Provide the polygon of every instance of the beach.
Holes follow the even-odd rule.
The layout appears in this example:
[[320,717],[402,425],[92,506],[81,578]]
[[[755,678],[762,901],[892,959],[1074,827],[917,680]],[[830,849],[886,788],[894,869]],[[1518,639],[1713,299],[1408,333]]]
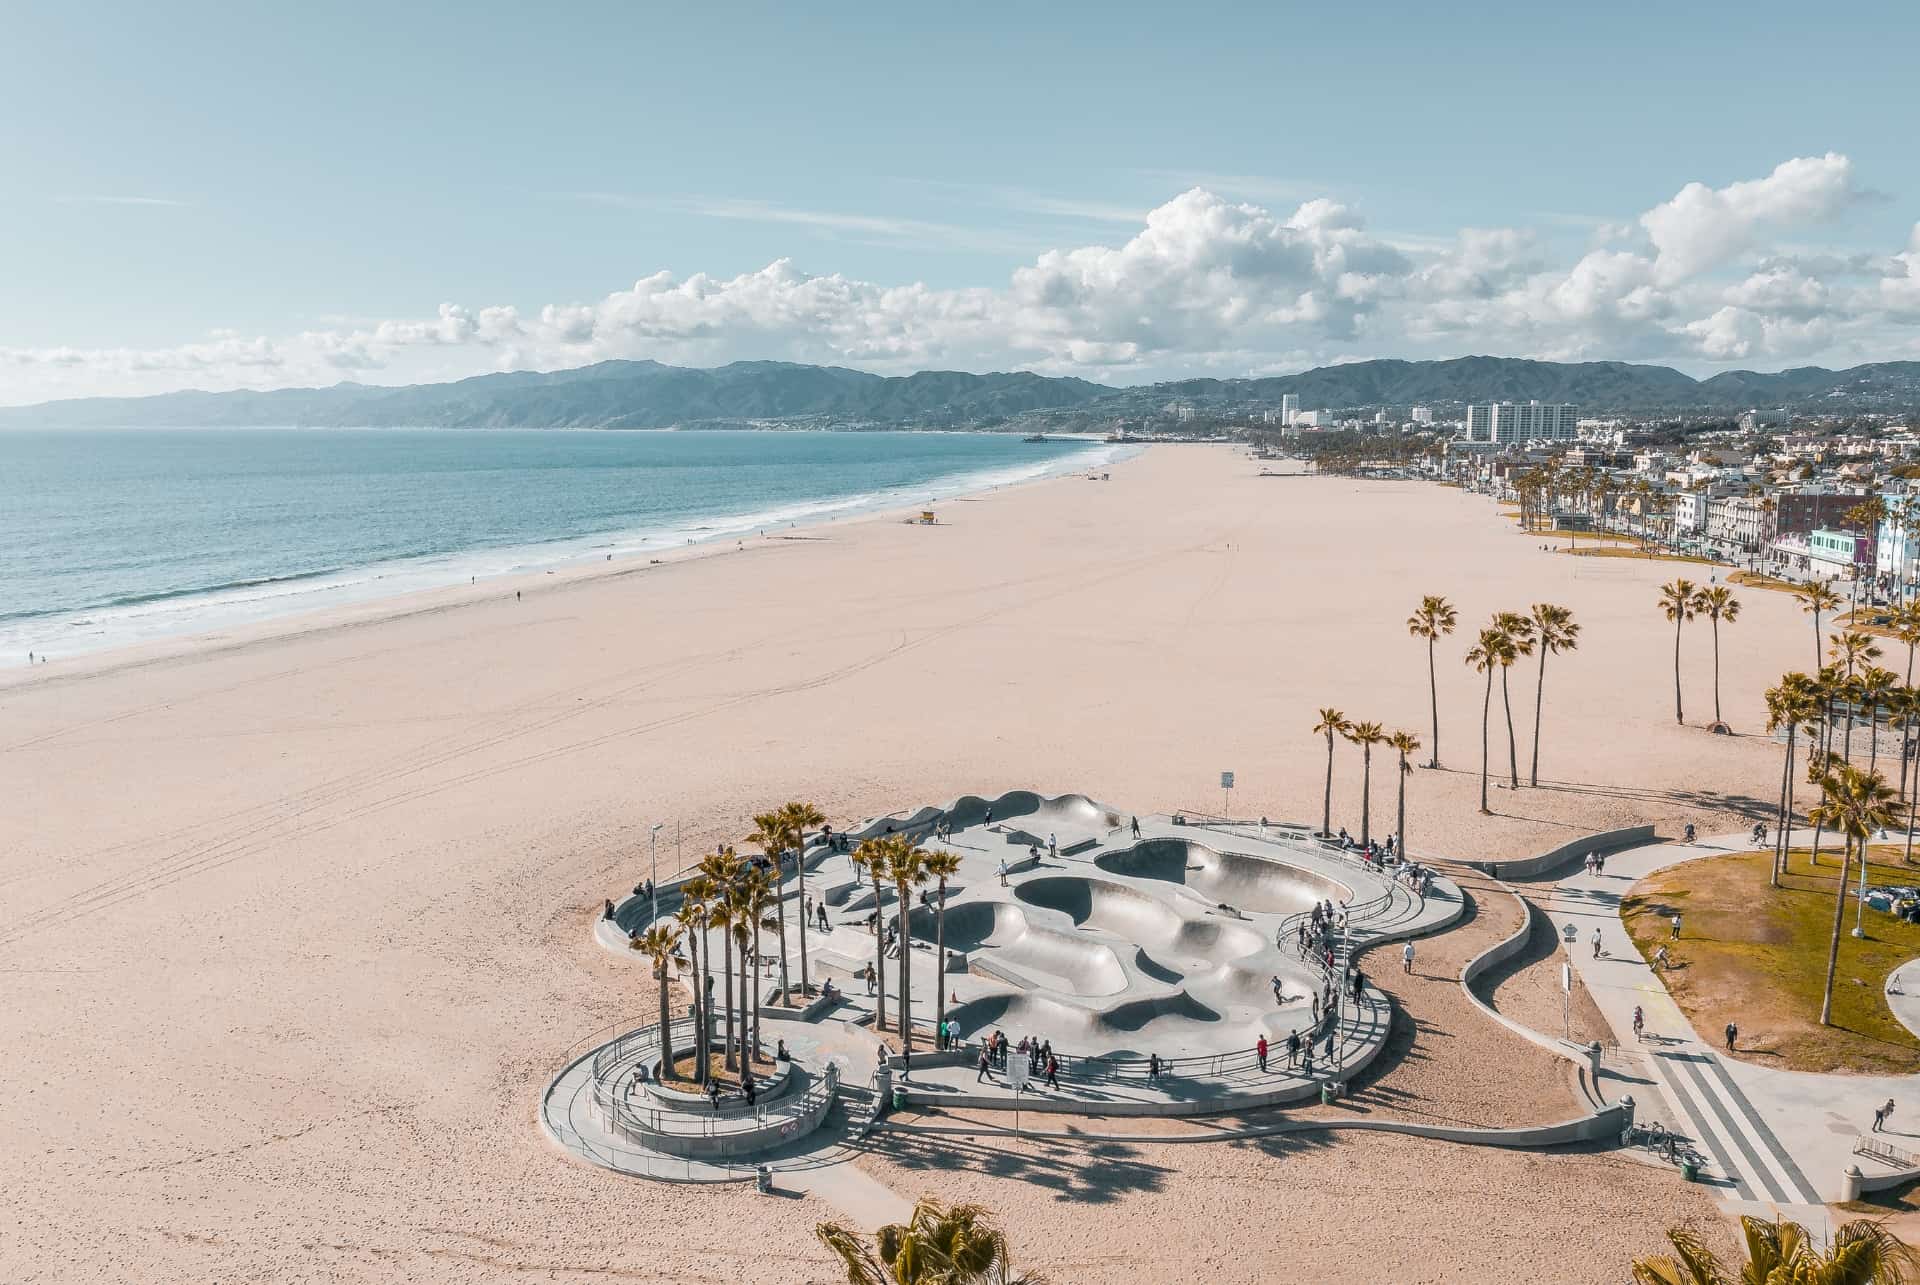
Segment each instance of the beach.
[[[1310,729],[1323,705],[1431,739],[1426,648],[1404,626],[1423,593],[1450,597],[1462,626],[1437,649],[1443,767],[1407,776],[1407,839],[1413,853],[1469,860],[1539,853],[1585,833],[1638,823],[1732,831],[1770,814],[1781,757],[1763,731],[1762,689],[1810,661],[1811,623],[1787,594],[1739,589],[1744,612],[1721,632],[1721,706],[1736,735],[1710,735],[1712,648],[1704,621],[1682,637],[1688,726],[1673,722],[1673,627],[1657,612],[1657,585],[1710,567],[1547,553],[1482,498],[1425,483],[1259,475],[1261,465],[1229,447],[1164,446],[1112,467],[1109,482],[1074,475],[942,502],[933,527],[875,515],[687,553],[480,584],[0,674],[0,970],[7,973],[0,1162],[13,1234],[0,1239],[0,1275],[10,1280],[833,1280],[811,1227],[844,1214],[827,1200],[624,1180],[570,1160],[534,1123],[540,1090],[596,1034],[654,1019],[656,993],[644,966],[594,944],[602,902],[748,832],[754,811],[809,798],[835,823],[1013,787],[1079,792],[1138,813],[1221,809],[1220,772],[1235,771],[1232,813],[1319,822],[1327,747]],[[1020,1259],[1072,1281],[1143,1279],[1134,1263],[1185,1210],[1217,1205],[1266,1234],[1257,1248],[1223,1230],[1197,1250],[1213,1279],[1448,1279],[1483,1266],[1490,1234],[1500,1277],[1616,1281],[1671,1221],[1712,1215],[1707,1198],[1660,1172],[1607,1156],[1523,1157],[1391,1138],[1333,1138],[1297,1148],[1144,1147],[1140,1179],[1022,1186],[1009,1175],[1074,1164],[1058,1147],[1004,1165],[907,1151],[859,1163],[901,1196],[981,1197],[1004,1216]],[[1491,611],[1565,604],[1583,627],[1579,650],[1548,659],[1539,789],[1491,791],[1492,817],[1478,814],[1483,679],[1460,659]],[[1360,830],[1361,755],[1337,747],[1333,825]],[[1524,782],[1532,727],[1536,657],[1510,673]],[[1373,831],[1392,826],[1396,764],[1374,752]],[[1367,1198],[1397,1211],[1389,1229],[1332,1217]],[[1528,1047],[1487,1023],[1484,1067]],[[1494,760],[1505,767],[1499,680],[1492,689]]]

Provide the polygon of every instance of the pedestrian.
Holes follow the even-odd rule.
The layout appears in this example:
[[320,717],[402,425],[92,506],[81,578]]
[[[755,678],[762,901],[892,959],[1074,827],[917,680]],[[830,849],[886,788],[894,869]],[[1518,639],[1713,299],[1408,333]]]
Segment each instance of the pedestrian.
[[976,1082],[988,1079],[990,1075],[991,1060],[987,1045],[983,1041],[977,1064]]
[[1597,960],[1602,957],[1603,951],[1601,930],[1596,926],[1592,938],[1592,957]]
[[1670,921],[1671,929],[1671,940],[1679,940],[1681,937],[1682,921],[1682,917],[1680,913],[1676,911],[1673,915]]
[[1402,953],[1403,971],[1408,974],[1412,974],[1416,951],[1414,943],[1410,940],[1404,945]]
[[1735,1046],[1738,1034],[1738,1029],[1735,1022],[1729,1021],[1724,1028],[1725,1044],[1727,1051],[1731,1052],[1735,1050]]
[[712,1111],[717,1113],[720,1108],[720,1098],[721,1092],[717,1081],[710,1079],[707,1090]]
[[755,1080],[748,1074],[743,1077],[742,1086],[743,1095],[747,1104],[750,1108],[755,1105],[757,1096]]
[[1663,944],[1656,949],[1653,959],[1653,967],[1656,972],[1670,967],[1670,958],[1667,946]]
[[1044,1081],[1048,1087],[1057,1090],[1059,1086],[1058,1079],[1058,1066],[1057,1059],[1050,1055],[1047,1057]]
[[1632,1020],[1632,1028],[1637,1040],[1642,1040],[1644,1036],[1644,1016],[1643,1009],[1636,1005],[1633,1011]]
[[1004,857],[999,864],[998,874],[999,882],[1002,887],[1006,887],[1008,883],[1008,879],[1009,869]]
[[1284,1004],[1284,999],[1281,979],[1276,974],[1272,979],[1271,984],[1274,996],[1275,1006],[1280,1006]]
[[1131,835],[1133,839],[1138,840],[1141,836],[1141,829],[1136,815],[1131,818]]
[[1150,1053],[1147,1076],[1149,1083],[1157,1082],[1160,1072],[1160,1062],[1157,1053]]
[[903,1042],[902,1065],[902,1081],[909,1080],[911,1068],[911,1044],[910,1039]]
[[1050,859],[1057,859],[1058,850],[1057,845],[1057,836],[1051,832],[1048,839],[1048,854]]
[[1259,1070],[1263,1073],[1267,1071],[1269,1044],[1264,1032],[1258,1039],[1256,1046],[1256,1054]]
[[1875,1110],[1872,1131],[1876,1133],[1885,1131],[1885,1124],[1894,1111],[1895,1104],[1893,1099],[1889,1098],[1885,1104]]
[[1298,1061],[1301,1049],[1300,1033],[1296,1030],[1291,1032],[1287,1043],[1289,1068],[1296,1065]]
[[985,808],[983,824],[990,826],[993,820],[993,807],[990,805]]

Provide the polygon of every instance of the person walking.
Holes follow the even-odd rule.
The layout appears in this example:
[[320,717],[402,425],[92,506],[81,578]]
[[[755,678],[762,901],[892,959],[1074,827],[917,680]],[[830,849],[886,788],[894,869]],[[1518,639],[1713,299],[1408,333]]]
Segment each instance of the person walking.
[[1050,832],[1048,840],[1048,854],[1050,859],[1057,859],[1058,851],[1057,836]]
[[1889,1098],[1885,1104],[1875,1110],[1872,1128],[1872,1132],[1878,1133],[1885,1131],[1886,1122],[1891,1116],[1894,1110],[1895,1104],[1893,1099]]
[[1642,1040],[1644,1036],[1644,1013],[1642,1008],[1636,1005],[1633,1011],[1632,1020],[1632,1027],[1636,1040]]
[[1259,1069],[1263,1074],[1267,1071],[1268,1064],[1269,1044],[1266,1037],[1263,1033],[1258,1039],[1255,1050]]
[[1047,1057],[1044,1083],[1051,1089],[1058,1090],[1059,1086],[1058,1077],[1058,1059],[1050,1055]]
[[1730,1020],[1724,1028],[1725,1046],[1728,1052],[1735,1051],[1738,1032],[1737,1024]]
[[976,1082],[989,1079],[991,1067],[991,1059],[987,1043],[983,1041],[977,1062],[977,1069]]
[[1682,933],[1682,915],[1676,911],[1671,918],[1670,923],[1671,931],[1670,940],[1680,940]]
[[1141,839],[1141,829],[1136,815],[1131,818],[1131,837],[1136,840]]
[[1301,1049],[1301,1040],[1297,1030],[1290,1033],[1287,1044],[1289,1068],[1295,1066],[1298,1062]]
[[1160,1074],[1160,1060],[1157,1053],[1150,1053],[1147,1076],[1149,1083],[1156,1083]]
[[1405,943],[1402,951],[1403,971],[1408,974],[1412,974],[1414,961],[1416,957],[1416,951],[1414,943],[1410,940]]
[[1596,927],[1591,938],[1592,957],[1597,960],[1603,956],[1602,934],[1600,928]]
[[1000,886],[1005,887],[1008,885],[1008,877],[1009,871],[1007,863],[1003,857],[999,865],[998,872],[999,882]]

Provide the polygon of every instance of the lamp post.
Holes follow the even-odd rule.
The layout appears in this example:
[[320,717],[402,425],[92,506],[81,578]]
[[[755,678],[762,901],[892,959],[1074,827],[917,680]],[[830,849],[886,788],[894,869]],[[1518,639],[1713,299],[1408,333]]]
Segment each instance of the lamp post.
[[649,885],[652,899],[651,916],[653,921],[657,922],[659,917],[658,902],[657,857],[657,836],[664,823],[655,823],[650,829],[650,853],[652,868],[652,874]]

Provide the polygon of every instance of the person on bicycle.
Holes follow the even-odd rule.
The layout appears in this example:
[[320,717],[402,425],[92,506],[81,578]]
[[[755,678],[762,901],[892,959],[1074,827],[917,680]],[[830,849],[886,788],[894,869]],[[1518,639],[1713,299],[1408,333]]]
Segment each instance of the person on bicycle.
[[1684,842],[1691,844],[1695,841],[1696,830],[1694,824],[1689,823],[1684,826]]
[[1755,825],[1753,833],[1753,840],[1756,846],[1764,845],[1767,841],[1768,827],[1763,821]]

